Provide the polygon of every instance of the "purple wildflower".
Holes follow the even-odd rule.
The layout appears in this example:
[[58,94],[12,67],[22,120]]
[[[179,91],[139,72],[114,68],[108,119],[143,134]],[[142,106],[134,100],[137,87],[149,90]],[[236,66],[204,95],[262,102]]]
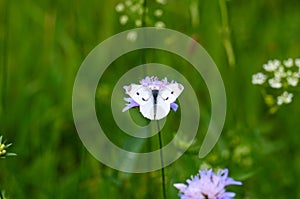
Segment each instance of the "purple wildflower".
[[179,197],[182,199],[231,199],[235,197],[235,193],[231,192],[226,192],[225,186],[232,185],[242,185],[242,182],[236,181],[228,176],[228,169],[219,170],[217,174],[211,170],[200,170],[197,175],[192,177],[186,181],[188,185],[181,183],[177,183],[173,185],[179,190]]
[[[154,76],[150,77],[148,76],[141,80],[140,79],[140,84],[149,88],[152,90],[157,89],[155,90],[159,90],[163,87],[171,83],[174,83],[174,81],[168,82],[168,81],[166,77],[160,81],[158,78],[159,77]],[[128,102],[124,108],[123,108],[122,112],[124,112],[130,109],[131,108],[139,107],[139,104],[133,100],[133,99],[129,97],[130,98],[124,98],[125,101]],[[174,112],[177,111],[178,107],[178,105],[174,102],[170,104],[170,107]],[[122,87],[126,90],[127,86]]]

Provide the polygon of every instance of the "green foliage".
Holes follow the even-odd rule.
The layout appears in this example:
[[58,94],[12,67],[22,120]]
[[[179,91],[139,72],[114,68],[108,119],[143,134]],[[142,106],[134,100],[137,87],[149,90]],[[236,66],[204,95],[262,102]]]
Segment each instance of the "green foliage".
[[[91,156],[81,143],[73,123],[71,105],[72,89],[76,73],[81,63],[90,51],[103,40],[127,28],[119,24],[119,15],[115,10],[118,0],[104,1],[19,1],[1,0],[0,6],[0,130],[6,139],[14,143],[13,150],[19,155],[15,158],[0,159],[0,188],[5,190],[9,198],[21,199],[34,198],[43,199],[54,198],[58,199],[73,198],[161,198],[160,171],[141,174],[130,174],[116,171],[100,163]],[[210,118],[210,105],[209,94],[203,81],[186,62],[175,56],[166,52],[148,50],[146,60],[173,66],[190,81],[197,93],[201,110],[200,128],[196,140],[187,152],[178,160],[166,168],[167,194],[169,198],[177,198],[177,190],[173,187],[173,183],[182,182],[197,172],[200,167],[229,168],[231,177],[243,181],[243,187],[232,187],[238,198],[299,198],[300,159],[298,127],[300,108],[300,94],[295,92],[292,103],[282,107],[274,114],[270,115],[258,88],[251,84],[252,75],[261,69],[261,65],[272,58],[282,60],[292,57],[299,57],[300,48],[299,1],[264,0],[260,1],[226,1],[227,10],[224,11],[224,1],[194,0],[170,1],[162,7],[164,13],[160,18],[168,28],[182,32],[196,39],[210,54],[219,68],[226,86],[228,108],[225,126],[219,141],[211,153],[203,159],[198,159],[197,154]],[[110,133],[108,137],[118,145],[136,151],[147,152],[149,144],[152,148],[157,148],[157,136],[145,141],[135,140],[124,134],[114,122],[110,107],[110,96],[114,86],[120,76],[130,68],[142,63],[140,51],[136,51],[120,58],[105,73],[99,84],[101,92],[97,92],[96,105],[98,116]],[[176,132],[170,124],[163,131],[164,143],[168,143]],[[136,110],[132,110],[131,114],[140,124],[147,121],[138,119]],[[172,113],[168,122],[176,121],[176,115]],[[184,138],[177,143],[185,145]],[[119,103],[124,103],[122,98]]]

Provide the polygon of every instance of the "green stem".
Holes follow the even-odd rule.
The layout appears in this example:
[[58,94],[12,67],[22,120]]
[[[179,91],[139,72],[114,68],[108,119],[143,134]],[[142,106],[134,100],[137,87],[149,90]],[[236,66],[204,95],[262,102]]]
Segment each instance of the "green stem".
[[200,20],[198,0],[190,0],[190,4],[189,8],[191,19],[192,26],[194,30],[197,30],[199,26],[200,22]]
[[219,0],[219,4],[220,8],[222,25],[223,40],[223,44],[227,55],[228,61],[230,67],[234,67],[235,65],[235,57],[234,52],[230,38],[230,32],[227,8],[226,4],[226,0]]
[[158,119],[157,121],[158,134],[159,140],[160,155],[161,167],[161,172],[162,182],[162,186],[163,198],[165,199],[167,198],[166,195],[165,178],[164,165],[163,157],[162,144],[162,139],[160,127]]
[[[144,0],[143,5],[143,12],[141,20],[142,20],[142,27],[145,27],[146,25],[146,14],[147,4],[147,0]],[[141,60],[142,64],[146,64],[146,55],[145,48],[142,52]]]
[[[155,197],[153,194],[154,192],[152,188],[152,184],[151,180],[152,176],[150,172],[148,175],[147,184],[147,194],[148,198],[153,198]],[[146,21],[147,12],[146,14],[147,4],[147,0],[144,0],[143,5],[143,13],[141,17],[142,25],[142,27],[146,27],[147,24]],[[146,64],[147,62],[147,58],[146,51],[144,48],[141,52],[141,56],[140,58],[141,64]],[[148,151],[152,151],[152,144],[151,139],[148,139],[147,145],[147,149]],[[143,68],[143,76],[147,76],[147,72],[144,66]],[[149,161],[148,159],[149,163],[150,164],[152,160],[150,158]],[[150,135],[150,131],[148,128],[148,132]]]
[[142,27],[146,27],[146,18],[147,12],[146,14],[147,6],[147,0],[144,0],[143,4],[143,8],[142,21]]
[[8,7],[6,3],[6,1],[4,1],[4,4],[2,9],[3,17],[2,15],[3,25],[3,37],[1,42],[2,44],[1,51],[2,57],[2,61],[1,66],[2,64],[1,73],[1,83],[0,81],[1,86],[1,90],[2,92],[0,94],[1,98],[0,110],[1,113],[1,108],[3,112],[5,112],[6,106],[6,97],[5,99],[7,84],[7,53],[8,31],[9,27],[8,22]]

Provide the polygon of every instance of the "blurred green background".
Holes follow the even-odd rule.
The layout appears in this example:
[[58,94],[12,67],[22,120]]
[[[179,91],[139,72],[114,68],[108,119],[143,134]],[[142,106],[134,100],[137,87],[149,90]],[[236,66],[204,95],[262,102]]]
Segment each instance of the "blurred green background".
[[[103,165],[91,156],[81,143],[73,123],[71,106],[72,88],[77,70],[88,53],[97,45],[109,37],[124,30],[134,28],[132,24],[120,25],[119,20],[120,14],[115,11],[115,6],[121,1],[113,0],[64,1],[0,0],[0,132],[8,142],[14,142],[11,151],[17,153],[17,157],[0,160],[0,187],[12,199],[35,198],[41,199],[58,198],[162,198],[160,171],[142,174],[130,174],[117,171]],[[299,133],[300,97],[299,92],[294,94],[294,101],[289,105],[281,107],[275,114],[269,114],[259,89],[251,84],[251,75],[261,69],[262,64],[271,59],[297,58],[300,51],[300,1],[296,0],[285,1],[279,0],[245,1],[231,0],[227,1],[195,0],[169,0],[165,6],[148,0],[147,6],[149,10],[159,6],[164,13],[160,20],[164,22],[167,28],[174,29],[194,38],[207,50],[219,68],[226,87],[228,108],[225,126],[219,141],[211,153],[203,159],[199,159],[197,155],[210,115],[210,103],[207,90],[200,77],[190,71],[189,65],[165,52],[147,52],[145,61],[154,61],[176,66],[190,81],[197,93],[201,111],[201,121],[197,140],[189,150],[177,161],[166,168],[166,184],[168,198],[177,198],[177,191],[172,184],[176,182],[183,182],[192,175],[195,175],[200,167],[229,168],[231,177],[243,181],[243,186],[228,188],[237,193],[237,198],[300,198],[300,166]],[[113,64],[124,65],[125,69],[106,71],[105,77],[101,80],[102,92],[97,94],[97,109],[100,118],[110,131],[110,138],[121,145],[136,145],[117,128],[111,114],[109,99],[115,82],[129,68],[143,62],[139,57],[142,52],[132,52]],[[177,132],[167,125],[163,133],[165,144]],[[159,20],[149,14],[146,18],[146,25]],[[139,150],[146,150],[147,141]],[[121,98],[120,104],[125,104]],[[132,110],[133,115],[138,111]],[[155,136],[152,142],[157,141]]]

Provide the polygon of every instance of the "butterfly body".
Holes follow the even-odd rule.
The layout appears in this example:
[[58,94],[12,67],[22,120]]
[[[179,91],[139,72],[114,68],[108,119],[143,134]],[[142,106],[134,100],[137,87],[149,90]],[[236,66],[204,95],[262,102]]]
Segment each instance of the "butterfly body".
[[133,100],[139,104],[140,110],[143,116],[151,120],[159,120],[167,116],[170,110],[170,106],[177,98],[180,95],[184,88],[181,84],[177,83],[171,83],[160,88],[156,87],[151,88],[143,85],[132,84],[125,88],[126,92]]

